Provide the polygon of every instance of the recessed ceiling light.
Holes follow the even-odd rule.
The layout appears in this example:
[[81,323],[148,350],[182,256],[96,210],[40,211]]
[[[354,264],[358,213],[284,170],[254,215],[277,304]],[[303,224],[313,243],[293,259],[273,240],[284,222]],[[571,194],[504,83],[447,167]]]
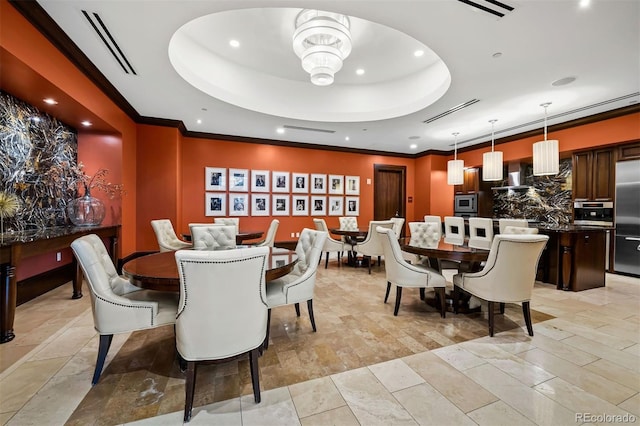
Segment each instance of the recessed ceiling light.
[[197,119],[197,124],[201,124],[202,122],[202,120],[201,119]]
[[349,141],[350,139],[349,135],[348,137],[347,135],[345,138],[345,141]]
[[567,77],[559,79],[553,82],[552,81],[552,86],[561,86],[569,84],[575,81],[576,79],[576,77],[570,76],[571,77]]
[[408,139],[413,140],[420,139],[420,136],[416,135],[411,135],[413,136],[409,136]]
[[277,133],[279,134],[283,134],[285,133],[285,129],[281,127],[278,127],[276,130]]
[[502,52],[496,52],[491,56],[494,58],[500,58],[502,56]]
[[417,57],[422,57],[424,55],[424,51],[422,50],[418,50],[414,51],[414,56]]
[[356,74],[359,75],[363,75],[365,72],[365,70],[360,68],[356,70]]
[[59,103],[55,100],[51,98],[46,98],[42,100],[49,105],[55,105]]
[[201,108],[202,111],[207,111],[207,108],[203,108],[205,107]]
[[586,8],[590,6],[590,0],[580,0],[579,5],[580,8]]
[[410,147],[410,149],[415,149],[419,146],[416,144],[411,144]]
[[229,45],[232,47],[237,48],[240,46],[240,42],[238,40],[232,39],[229,41]]
[[86,120],[85,120],[81,122],[82,125],[86,127],[89,127],[93,124],[90,121]]

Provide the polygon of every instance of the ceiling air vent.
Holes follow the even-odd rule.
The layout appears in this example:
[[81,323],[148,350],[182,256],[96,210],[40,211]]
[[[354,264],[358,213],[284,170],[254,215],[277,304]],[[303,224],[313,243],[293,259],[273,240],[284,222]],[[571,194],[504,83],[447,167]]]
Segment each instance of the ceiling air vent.
[[94,12],[90,15],[87,11],[83,10],[81,11],[94,30],[118,63],[121,66],[125,73],[129,74],[138,75],[135,71],[106,26],[98,14]]
[[480,101],[477,99],[472,99],[472,100],[465,102],[454,107],[437,115],[427,119],[422,122],[424,123],[430,123],[462,109],[472,105]]
[[335,130],[331,130],[314,128],[304,127],[289,125],[284,125],[283,127],[287,129],[305,131],[315,132],[328,133],[335,133]]
[[460,2],[478,9],[482,11],[501,18],[505,16],[505,13],[513,11],[515,8],[504,3],[500,2],[496,0],[480,0],[476,1],[466,0],[457,0]]

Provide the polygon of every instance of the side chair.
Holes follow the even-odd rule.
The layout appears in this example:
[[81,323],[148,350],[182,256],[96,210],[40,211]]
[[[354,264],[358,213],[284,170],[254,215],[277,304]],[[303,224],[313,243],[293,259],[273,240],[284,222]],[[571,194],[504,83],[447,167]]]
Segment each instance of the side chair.
[[385,220],[381,221],[370,221],[367,235],[364,241],[361,242],[354,246],[353,250],[358,253],[362,254],[368,261],[368,273],[371,274],[371,263],[373,255],[378,257],[378,266],[381,266],[381,256],[384,254],[380,237],[376,230],[377,227],[381,227],[391,229],[394,227],[394,222],[390,220]]
[[329,256],[331,252],[336,252],[338,259],[338,264],[340,265],[342,254],[344,250],[344,242],[330,237],[328,228],[324,219],[318,218],[314,218],[313,221],[317,230],[322,231],[327,233],[327,237],[323,246],[322,251],[326,253],[325,268],[326,270],[328,266]]
[[154,231],[161,252],[172,251],[191,247],[191,243],[186,242],[179,239],[176,234],[173,225],[169,219],[159,219],[151,221],[151,225]]

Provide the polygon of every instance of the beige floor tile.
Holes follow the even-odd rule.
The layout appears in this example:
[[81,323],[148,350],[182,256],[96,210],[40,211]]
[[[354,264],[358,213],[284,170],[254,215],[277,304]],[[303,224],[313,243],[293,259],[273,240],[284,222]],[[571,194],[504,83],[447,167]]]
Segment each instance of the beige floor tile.
[[535,424],[517,411],[502,401],[498,401],[468,413],[467,414],[474,422],[481,426],[511,426],[515,425],[522,426],[535,426]]
[[240,398],[243,426],[263,426],[300,425],[299,419],[292,399],[287,387],[279,388],[261,392],[261,401],[258,405],[254,401],[253,395],[245,395]]
[[0,425],[5,425],[13,416],[16,412],[14,411],[9,411],[11,412],[0,413]]
[[427,352],[403,358],[403,361],[419,374],[432,386],[465,413],[496,401],[497,397],[492,394],[446,362],[432,353]]
[[57,358],[63,356],[70,356],[75,354],[87,344],[89,340],[97,334],[93,326],[85,325],[87,326],[81,326],[71,327],[39,351],[33,355],[32,360],[36,360],[53,358]]
[[632,397],[625,401],[619,404],[618,407],[628,412],[633,414],[638,417],[640,417],[640,392]]
[[550,323],[550,321],[548,321],[538,324],[534,324],[534,335],[541,334],[548,337],[556,340],[560,340],[564,339],[568,337],[574,336],[574,334],[558,327]]
[[621,350],[636,343],[636,342],[625,339],[622,339],[578,323],[571,322],[561,318],[556,318],[549,321],[549,323],[555,325],[564,330],[571,332],[577,336],[594,340],[609,347]]
[[298,414],[300,418],[311,416],[340,407],[345,406],[346,403],[340,394],[333,381],[328,376],[323,378],[315,379],[289,386],[289,391]]
[[572,424],[574,417],[572,412],[559,404],[513,378],[491,365],[486,364],[464,371],[465,374],[513,408],[538,425],[551,425]]
[[601,342],[595,337],[592,339],[579,336],[575,336],[562,341],[567,344],[594,355],[618,364],[621,366],[636,372],[640,372],[640,358],[632,354],[614,348],[606,344]]
[[430,385],[425,383],[394,392],[395,397],[420,425],[453,425],[462,426],[467,425],[471,426],[475,423],[452,403]]
[[636,344],[640,341],[640,326],[633,324],[628,324],[627,326],[623,326],[616,324],[611,324],[598,328],[598,331],[601,332],[613,335],[621,339],[632,341]]
[[564,343],[564,341],[559,341],[541,334],[533,336],[532,341],[536,347],[545,351],[552,353],[556,356],[571,362],[577,365],[583,366],[599,359],[597,356],[580,350],[570,345]]
[[457,369],[461,371],[470,368],[486,363],[486,361],[463,348],[461,345],[456,345],[452,346],[448,346],[436,349],[431,352],[450,364]]
[[640,357],[640,344],[635,344],[637,345],[634,345],[624,349],[623,351],[639,357]]
[[393,392],[423,383],[425,380],[401,360],[397,359],[369,366],[369,369],[389,392]]
[[625,400],[636,392],[629,388],[567,361],[539,349],[534,350],[518,355],[533,364],[537,365],[549,372],[580,388],[613,404],[617,404]]
[[620,366],[620,365],[604,359],[600,359],[592,363],[584,366],[585,369],[629,388],[640,392],[640,373],[635,372]]
[[384,388],[369,369],[365,368],[359,369],[337,374],[331,376],[339,391],[358,420],[361,424],[386,426],[391,424],[396,425],[415,425],[416,423],[411,416],[398,402],[391,393]]
[[351,410],[348,406],[338,408],[300,419],[301,425],[304,426],[325,426],[329,425],[338,426],[360,426],[360,424]]

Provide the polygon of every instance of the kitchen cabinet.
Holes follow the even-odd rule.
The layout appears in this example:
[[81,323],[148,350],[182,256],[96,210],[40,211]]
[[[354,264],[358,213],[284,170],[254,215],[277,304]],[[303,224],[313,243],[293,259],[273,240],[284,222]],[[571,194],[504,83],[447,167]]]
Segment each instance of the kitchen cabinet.
[[636,159],[640,159],[640,142],[632,143],[620,146],[619,148],[617,161],[624,161]]
[[573,196],[574,200],[597,200],[601,201],[614,199],[615,185],[615,173],[616,151],[612,148],[594,150],[578,152],[573,154],[573,168],[572,173],[573,177],[572,186]]
[[478,192],[480,188],[480,174],[478,168],[469,168],[464,170],[464,177],[463,184],[454,186],[455,193],[471,193]]

